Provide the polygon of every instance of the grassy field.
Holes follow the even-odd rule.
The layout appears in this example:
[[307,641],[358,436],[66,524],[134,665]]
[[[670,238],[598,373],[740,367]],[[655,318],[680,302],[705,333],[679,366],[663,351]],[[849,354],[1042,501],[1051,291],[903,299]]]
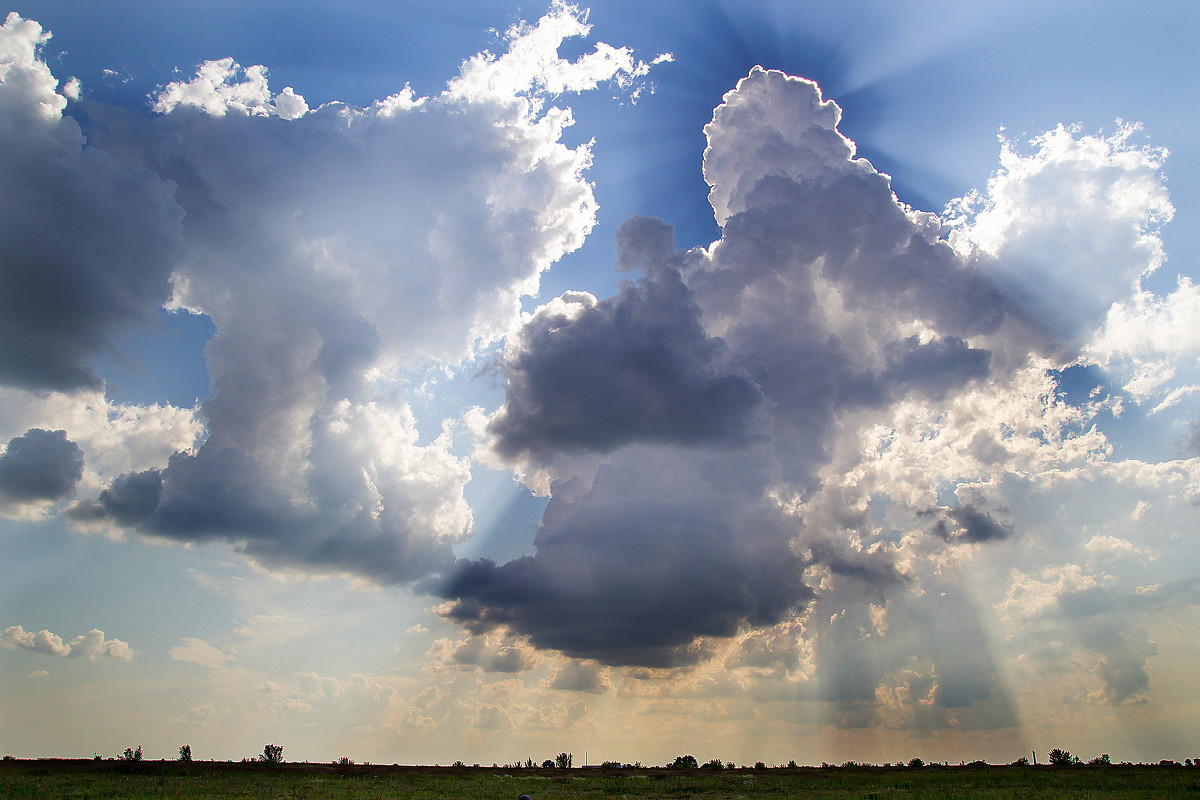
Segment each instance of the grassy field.
[[895,800],[906,798],[1020,798],[1028,800],[1059,798],[1101,799],[1108,798],[1200,798],[1200,769],[1156,766],[1042,767],[813,768],[715,771],[699,770],[525,770],[283,764],[273,767],[252,764],[31,760],[0,763],[0,798],[18,800],[54,800],[240,798],[248,800],[402,800],[406,798],[431,798],[437,800],[514,800],[527,793],[535,800],[585,800],[673,798],[696,800],[771,798],[869,798]]

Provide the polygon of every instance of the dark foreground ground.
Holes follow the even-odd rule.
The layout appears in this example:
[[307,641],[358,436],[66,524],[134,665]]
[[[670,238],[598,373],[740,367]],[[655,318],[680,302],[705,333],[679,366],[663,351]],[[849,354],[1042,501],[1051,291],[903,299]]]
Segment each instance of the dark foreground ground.
[[812,768],[722,771],[649,769],[604,771],[591,769],[560,770],[295,764],[273,766],[215,762],[135,762],[48,760],[7,760],[0,763],[0,798],[18,800],[56,800],[237,798],[241,800],[387,800],[413,798],[437,800],[516,800],[521,793],[538,800],[634,800],[641,798],[685,798],[689,800],[775,798],[873,798],[877,800],[903,800],[909,798],[964,798],[1081,799],[1185,798],[1200,799],[1200,769],[1163,766],[1114,766],[1036,767]]

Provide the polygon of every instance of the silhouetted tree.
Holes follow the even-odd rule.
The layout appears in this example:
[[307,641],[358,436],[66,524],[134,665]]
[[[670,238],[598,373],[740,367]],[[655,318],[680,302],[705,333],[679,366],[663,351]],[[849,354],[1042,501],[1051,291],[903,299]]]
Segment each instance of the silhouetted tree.
[[558,769],[569,769],[572,765],[572,754],[564,752],[556,755],[554,767]]
[[920,757],[914,757],[908,761],[908,766],[911,768],[919,768],[924,766],[924,762]]
[[719,758],[714,758],[702,765],[702,769],[721,770],[725,767],[723,763]]
[[1049,764],[1056,766],[1064,766],[1073,764],[1078,762],[1078,759],[1073,756],[1070,752],[1059,748],[1054,748],[1049,753]]
[[693,769],[699,766],[696,758],[691,755],[683,755],[676,757],[669,767],[675,769]]
[[189,744],[180,745],[179,752],[178,761],[183,762],[188,762],[192,761],[192,756],[191,749]]
[[126,748],[123,754],[119,756],[119,760],[126,761],[142,761],[142,748],[139,744],[136,749]]
[[283,763],[283,746],[272,744],[265,744],[263,753],[258,756],[258,760],[263,763],[274,765]]
[[551,769],[555,768],[555,761],[548,759],[542,762],[542,769]]

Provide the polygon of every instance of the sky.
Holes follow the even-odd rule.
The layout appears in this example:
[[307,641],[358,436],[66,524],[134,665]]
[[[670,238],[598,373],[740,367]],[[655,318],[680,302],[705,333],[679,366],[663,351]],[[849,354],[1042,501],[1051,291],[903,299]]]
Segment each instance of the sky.
[[14,5],[0,29],[0,729],[0,751],[18,756],[110,757],[141,744],[147,758],[241,759],[280,743],[286,760],[504,764],[573,752],[575,761],[664,764],[682,754],[743,764],[1011,760],[1053,749],[1134,761],[1197,756],[1200,597],[1200,187],[1199,6],[1184,2],[600,2],[204,3],[38,1]]

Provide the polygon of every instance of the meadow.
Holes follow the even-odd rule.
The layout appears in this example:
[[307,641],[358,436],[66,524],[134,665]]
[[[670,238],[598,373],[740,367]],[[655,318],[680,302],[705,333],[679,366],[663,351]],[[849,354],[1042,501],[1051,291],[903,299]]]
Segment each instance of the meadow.
[[921,768],[843,767],[753,770],[583,769],[561,770],[301,764],[264,765],[214,762],[142,762],[131,764],[110,761],[7,760],[0,764],[0,798],[16,800],[177,800],[208,798],[238,798],[242,800],[402,800],[409,797],[445,800],[515,800],[524,793],[536,800],[582,800],[684,798],[688,800],[775,798],[868,798],[894,800],[906,798],[961,798],[974,800],[1075,798],[1097,800],[1108,798],[1196,798],[1200,792],[1200,769],[1158,765],[1049,767],[1009,766],[925,767]]

